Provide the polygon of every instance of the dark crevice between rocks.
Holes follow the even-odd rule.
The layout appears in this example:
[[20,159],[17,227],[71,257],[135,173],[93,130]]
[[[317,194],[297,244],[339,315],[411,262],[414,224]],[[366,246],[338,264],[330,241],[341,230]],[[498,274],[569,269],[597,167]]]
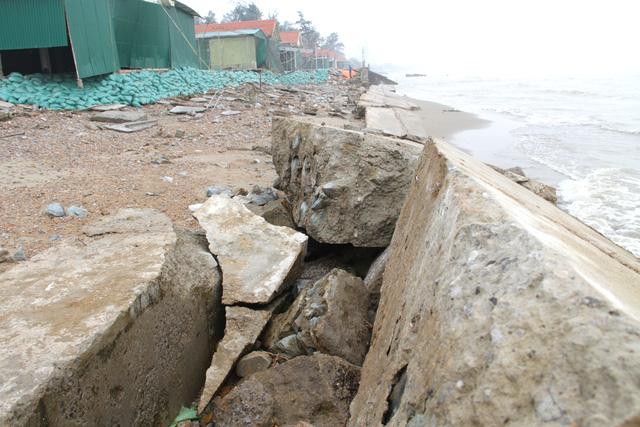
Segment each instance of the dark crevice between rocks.
[[398,410],[399,409],[404,392],[407,380],[407,376],[406,371],[407,367],[405,364],[401,369],[397,371],[394,377],[389,395],[387,397],[387,408],[382,417],[382,424],[384,425],[388,424]]
[[344,269],[361,278],[365,277],[371,265],[384,248],[355,247],[350,244],[333,244],[321,243],[309,237],[307,252],[305,259],[305,267],[310,264],[321,259],[327,262],[336,262],[336,267]]

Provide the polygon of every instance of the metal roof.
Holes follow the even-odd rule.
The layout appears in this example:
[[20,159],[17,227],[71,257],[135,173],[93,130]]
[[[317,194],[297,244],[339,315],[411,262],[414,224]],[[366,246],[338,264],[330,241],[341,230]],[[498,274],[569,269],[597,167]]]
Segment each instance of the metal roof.
[[203,33],[197,33],[195,37],[199,39],[212,38],[228,38],[232,37],[253,36],[260,38],[266,39],[267,38],[263,31],[259,29],[241,29],[243,30],[227,31],[215,31]]

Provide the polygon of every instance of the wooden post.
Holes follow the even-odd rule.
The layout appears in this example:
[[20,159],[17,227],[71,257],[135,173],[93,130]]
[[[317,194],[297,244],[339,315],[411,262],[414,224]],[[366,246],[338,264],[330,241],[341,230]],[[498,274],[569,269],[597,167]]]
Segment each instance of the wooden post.
[[83,89],[84,88],[82,79],[80,78],[78,69],[77,60],[74,48],[73,43],[71,32],[69,25],[69,20],[67,15],[65,11],[65,17],[67,26],[67,30],[69,37],[69,42],[72,53],[76,74],[77,80],[76,78],[77,87],[81,89]]
[[40,48],[39,51],[41,70],[44,73],[50,73],[52,72],[49,51],[47,48]]

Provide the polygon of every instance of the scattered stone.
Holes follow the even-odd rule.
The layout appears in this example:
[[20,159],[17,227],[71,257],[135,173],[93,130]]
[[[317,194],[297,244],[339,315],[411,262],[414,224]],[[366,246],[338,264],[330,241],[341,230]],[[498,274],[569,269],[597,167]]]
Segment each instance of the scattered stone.
[[241,114],[241,111],[231,110],[226,110],[221,113],[222,116],[230,116],[237,115]]
[[254,159],[250,162],[253,164],[260,164],[260,160],[258,159]]
[[167,176],[163,176],[162,179],[165,182],[169,183],[173,183],[174,179],[173,177]]
[[490,167],[504,175],[504,176],[528,189],[537,195],[554,204],[557,204],[557,196],[555,188],[547,185],[535,180],[533,180],[525,176],[524,171],[519,167],[510,168],[506,170],[489,164]]
[[[217,265],[201,236],[174,229],[169,219],[158,212],[128,210],[111,224],[108,216],[101,220],[102,235],[62,243],[0,274],[2,293],[0,300],[0,379],[0,426],[40,424],[46,407],[46,424],[63,426],[103,424],[108,425],[168,425],[188,396],[196,396],[210,360],[210,349],[217,343],[218,327],[223,311],[219,303],[221,288]],[[129,216],[135,219],[131,222],[140,225],[155,223],[155,228],[123,229],[123,223]]]
[[259,186],[254,186],[253,190],[247,195],[249,203],[254,204],[260,206],[266,205],[268,203],[278,199],[278,196],[276,192],[273,188],[268,188],[264,189]]
[[313,119],[295,118],[277,119],[273,119],[273,161],[280,180],[279,188],[284,190],[291,202],[294,221],[316,240],[323,243],[341,244],[348,243],[362,247],[384,247],[388,245],[393,234],[395,224],[414,173],[423,146],[412,142],[349,131],[333,127],[320,125]]
[[148,121],[143,121],[124,123],[120,124],[106,125],[101,125],[101,128],[115,131],[123,133],[132,133],[137,132],[148,129],[157,125],[157,120],[146,120]]
[[349,417],[349,405],[358,388],[359,376],[359,368],[339,358],[316,353],[312,356],[298,357],[270,369],[257,373],[246,379],[222,398],[214,400],[213,421],[217,427],[293,425],[303,422],[322,427],[345,425]]
[[158,155],[158,156],[153,158],[151,161],[152,164],[160,165],[163,164],[170,164],[171,162],[169,159],[162,155]]
[[169,112],[173,114],[181,114],[194,115],[198,113],[202,113],[206,111],[206,108],[202,107],[184,106],[174,106]]
[[126,107],[128,105],[122,104],[107,104],[105,105],[99,105],[91,107],[91,110],[103,112],[108,111],[121,110],[121,109]]
[[7,109],[7,110],[15,107],[15,105],[13,103],[7,102],[0,100],[0,109]]
[[160,196],[160,193],[154,192],[146,192],[145,195],[147,196],[156,197]]
[[65,217],[66,213],[64,207],[59,203],[53,203],[49,205],[45,208],[45,212],[48,216],[53,217]]
[[191,102],[202,103],[207,103],[211,100],[210,99],[202,97],[195,97],[190,99]]
[[206,196],[207,197],[211,197],[217,195],[225,195],[229,197],[233,197],[235,195],[232,189],[228,186],[212,186],[208,188],[207,187]]
[[71,205],[67,210],[67,214],[78,218],[86,218],[88,214],[88,211],[81,206]]
[[271,201],[263,205],[261,205],[250,203],[246,204],[246,207],[255,214],[261,216],[269,223],[273,225],[289,227],[296,230],[296,226],[291,216],[290,211],[285,205],[285,201],[281,199]]
[[186,134],[186,132],[182,129],[177,129],[175,132],[175,137],[178,138],[183,138]]
[[249,194],[247,190],[243,188],[239,188],[235,190],[235,195],[240,196],[247,196]]
[[242,357],[238,362],[236,366],[236,374],[241,378],[246,378],[258,372],[268,369],[273,363],[274,358],[272,354],[264,351],[254,351]]
[[12,259],[13,261],[18,262],[26,261],[27,260],[26,255],[23,248],[21,247],[13,254]]
[[101,129],[100,126],[99,126],[94,123],[88,122],[84,124],[84,125],[87,130],[96,131],[100,130]]
[[206,373],[206,379],[198,407],[198,413],[203,413],[214,396],[226,378],[240,356],[252,347],[271,317],[271,312],[267,310],[255,310],[243,307],[230,306],[226,309],[226,324],[223,339],[218,345],[212,358],[210,366]]
[[250,211],[241,203],[222,195],[214,195],[208,199],[194,215],[206,233],[211,252],[216,255],[224,273],[223,296],[223,304],[247,303],[252,304],[266,304],[297,279],[306,250],[308,236],[285,227],[273,226]]
[[[304,289],[288,311],[275,317],[271,325],[265,334],[265,345],[270,346],[269,350],[276,352],[282,350],[289,357],[305,354],[311,354],[315,351],[341,357],[353,364],[360,366],[364,360],[368,347],[370,336],[368,320],[369,296],[362,280],[340,269],[334,269],[310,288]],[[295,349],[303,350],[295,355]]]
[[0,122],[7,121],[11,119],[12,115],[10,111],[8,110],[0,109]]
[[48,239],[51,241],[59,241],[63,238],[60,235],[56,234],[52,236]]
[[117,124],[124,123],[139,122],[148,120],[147,114],[141,111],[105,111],[91,117],[90,120],[92,121],[108,123],[113,123]]
[[182,177],[186,177],[188,176],[188,172],[186,171],[180,171],[179,173],[178,171],[178,176]]

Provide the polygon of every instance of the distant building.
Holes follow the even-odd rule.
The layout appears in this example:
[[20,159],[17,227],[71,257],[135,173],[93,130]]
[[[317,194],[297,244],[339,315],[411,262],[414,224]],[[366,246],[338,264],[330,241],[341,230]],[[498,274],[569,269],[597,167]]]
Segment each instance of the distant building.
[[301,39],[299,31],[282,31],[280,34],[280,56],[284,71],[293,71],[297,69],[301,66],[302,62],[301,50],[302,46]]
[[[279,52],[280,38],[279,26],[276,20],[255,20],[216,24],[196,24],[195,31],[198,42],[198,50],[202,59],[212,68],[266,68],[276,72],[282,72],[282,65]],[[252,56],[256,57],[255,66],[247,65]],[[254,53],[251,53],[251,46],[255,46]],[[264,54],[264,61],[261,60]]]
[[348,62],[344,54],[332,50],[319,48],[317,49],[306,49],[301,52],[304,59],[304,68],[309,69],[336,68],[341,68],[348,67]]
[[164,69],[198,65],[194,27],[194,17],[199,15],[180,1],[166,0],[0,0],[0,73],[7,74],[14,71],[26,74],[40,72],[72,72],[76,74],[80,85],[83,78],[114,72],[123,68],[149,68]]

